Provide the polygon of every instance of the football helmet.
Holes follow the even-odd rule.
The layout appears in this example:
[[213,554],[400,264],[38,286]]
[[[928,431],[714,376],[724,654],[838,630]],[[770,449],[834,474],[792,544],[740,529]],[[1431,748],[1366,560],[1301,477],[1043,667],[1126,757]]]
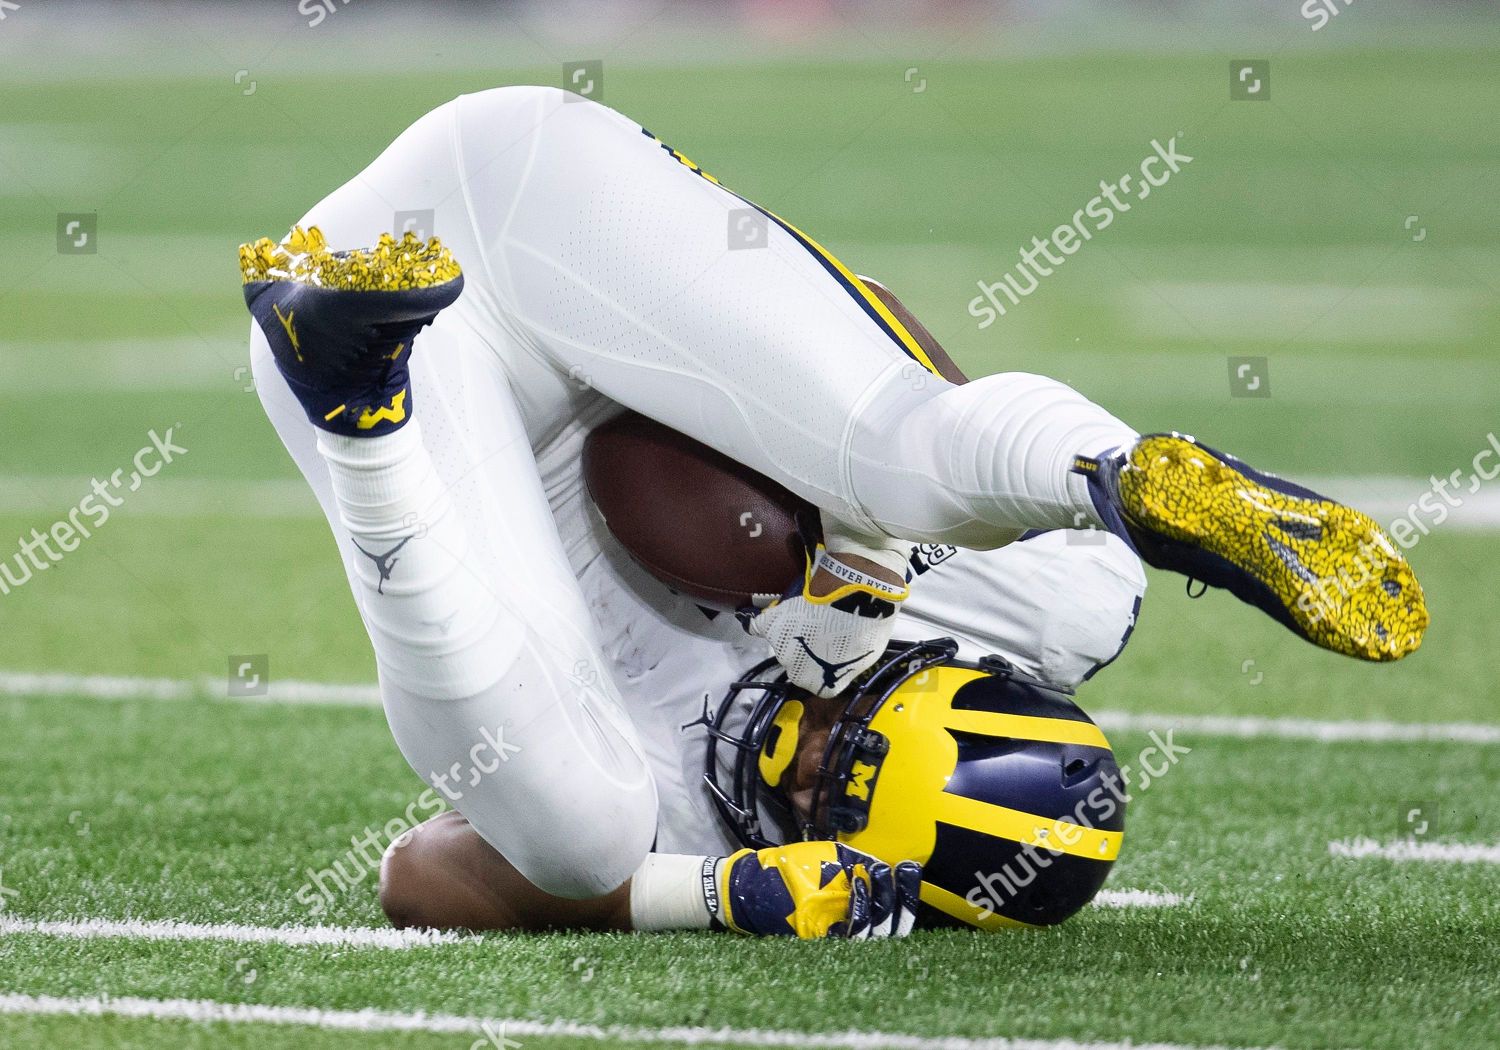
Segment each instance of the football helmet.
[[1058,924],[1079,910],[1099,892],[1120,850],[1128,795],[1108,740],[1066,693],[1027,675],[998,655],[967,663],[957,658],[957,642],[947,638],[918,642],[893,642],[878,665],[853,681],[826,742],[808,805],[799,816],[787,795],[807,694],[791,685],[768,659],[736,681],[709,718],[705,780],[722,817],[746,847],[758,849],[789,840],[833,840],[893,865],[912,860],[922,865],[920,925],[970,925],[988,930]]

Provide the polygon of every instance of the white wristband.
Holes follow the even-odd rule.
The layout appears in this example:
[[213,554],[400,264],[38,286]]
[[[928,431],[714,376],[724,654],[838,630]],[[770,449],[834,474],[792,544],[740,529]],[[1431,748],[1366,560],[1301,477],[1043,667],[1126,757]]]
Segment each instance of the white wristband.
[[631,879],[630,900],[630,915],[633,929],[639,932],[651,932],[681,929],[709,929],[712,917],[705,899],[702,878],[706,857],[653,853],[648,855]]
[[823,521],[824,545],[829,553],[835,555],[851,554],[867,558],[905,580],[914,545],[907,541],[885,536],[877,536],[854,532],[847,527],[825,515]]

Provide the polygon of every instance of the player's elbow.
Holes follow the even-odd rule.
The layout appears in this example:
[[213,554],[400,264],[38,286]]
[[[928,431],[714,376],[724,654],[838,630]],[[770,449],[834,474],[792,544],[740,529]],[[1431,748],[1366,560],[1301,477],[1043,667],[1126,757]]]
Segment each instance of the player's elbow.
[[572,842],[553,841],[546,850],[527,854],[514,861],[516,867],[530,884],[549,895],[571,901],[582,901],[605,897],[617,890],[631,877],[650,851],[655,832],[654,823],[625,821],[613,826],[601,825],[587,836],[579,836]]
[[396,929],[419,928],[448,928],[450,916],[440,915],[430,890],[431,884],[420,850],[406,848],[400,839],[386,852],[381,861],[378,894],[379,904],[390,922]]

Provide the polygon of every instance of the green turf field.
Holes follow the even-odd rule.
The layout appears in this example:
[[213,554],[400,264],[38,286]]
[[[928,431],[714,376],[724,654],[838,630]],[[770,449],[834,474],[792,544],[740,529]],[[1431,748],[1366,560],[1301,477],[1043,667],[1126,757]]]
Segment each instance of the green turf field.
[[[1164,25],[1161,41],[1070,47],[1063,28],[1039,51],[857,36],[836,62],[796,54],[610,63],[607,98],[730,185],[809,231],[851,266],[892,286],[971,373],[1030,368],[1070,381],[1141,429],[1181,428],[1286,473],[1404,479],[1414,501],[1430,476],[1465,468],[1499,426],[1500,26],[1477,15],[1442,32],[1381,20],[1356,4],[1315,40],[1297,20],[1243,40]],[[1500,745],[1462,742],[1336,743],[1179,732],[1193,753],[1132,807],[1129,838],[1109,887],[1180,895],[1175,907],[1092,909],[1054,932],[988,937],[926,932],[902,943],[801,945],[685,935],[501,937],[402,950],[0,933],[0,1047],[469,1046],[479,1033],[395,1033],[4,1013],[4,995],[135,998],[456,1015],[600,1026],[619,1045],[664,1045],[677,1028],[731,1029],[704,1045],[758,1045],[748,1030],[1296,1048],[1500,1046],[1500,864],[1335,857],[1329,842],[1400,839],[1413,806],[1431,819],[1419,842],[1494,848],[1500,841]],[[440,56],[404,71],[324,70],[317,50],[354,37],[298,35],[279,65],[256,65],[276,37],[229,40],[136,74],[96,68],[82,48],[46,77],[6,70],[9,27],[44,10],[30,2],[0,28],[0,419],[0,538],[47,526],[166,427],[188,451],[127,501],[83,548],[0,599],[0,671],[222,681],[231,655],[268,653],[275,678],[365,684],[374,667],[329,537],[246,382],[235,246],[283,229],[421,113],[463,90],[558,79],[551,58],[442,71]],[[399,814],[421,789],[370,706],[244,704],[209,696],[171,701],[0,696],[0,920],[132,919],[203,923],[381,925],[370,878],[314,917],[295,896],[307,873],[344,855],[350,836]],[[1411,552],[1434,614],[1425,648],[1400,666],[1371,667],[1312,650],[1223,595],[1187,601],[1179,579],[1156,574],[1131,648],[1079,696],[1086,709],[1195,715],[1500,725],[1493,572],[1500,531],[1438,528]],[[1044,235],[1170,136],[1195,159],[988,329],[966,312],[979,280],[997,281],[1033,234]],[[1229,59],[1270,54],[1275,92],[1267,104],[1228,100]],[[97,255],[57,252],[59,212],[98,213]],[[1229,357],[1265,357],[1271,397],[1231,397]],[[597,1040],[525,1029],[523,1046],[597,1045]],[[1113,734],[1124,757],[1148,742],[1135,730]],[[239,66],[256,66],[254,94],[232,81]],[[358,5],[333,20],[353,35]]]

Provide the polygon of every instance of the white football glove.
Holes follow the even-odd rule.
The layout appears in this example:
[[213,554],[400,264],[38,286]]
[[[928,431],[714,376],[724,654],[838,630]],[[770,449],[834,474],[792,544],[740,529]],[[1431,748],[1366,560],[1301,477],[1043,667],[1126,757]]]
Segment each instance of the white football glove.
[[[909,587],[904,583],[898,587],[864,573],[841,560],[842,555],[857,554],[891,570],[904,580],[912,546],[900,541],[888,541],[886,546],[875,547],[825,526],[826,540],[809,555],[803,580],[780,598],[744,621],[747,632],[768,642],[790,682],[820,697],[833,697],[884,654],[891,637],[898,605],[909,595]],[[814,596],[811,592],[814,577],[821,568],[841,582],[827,594]]]

